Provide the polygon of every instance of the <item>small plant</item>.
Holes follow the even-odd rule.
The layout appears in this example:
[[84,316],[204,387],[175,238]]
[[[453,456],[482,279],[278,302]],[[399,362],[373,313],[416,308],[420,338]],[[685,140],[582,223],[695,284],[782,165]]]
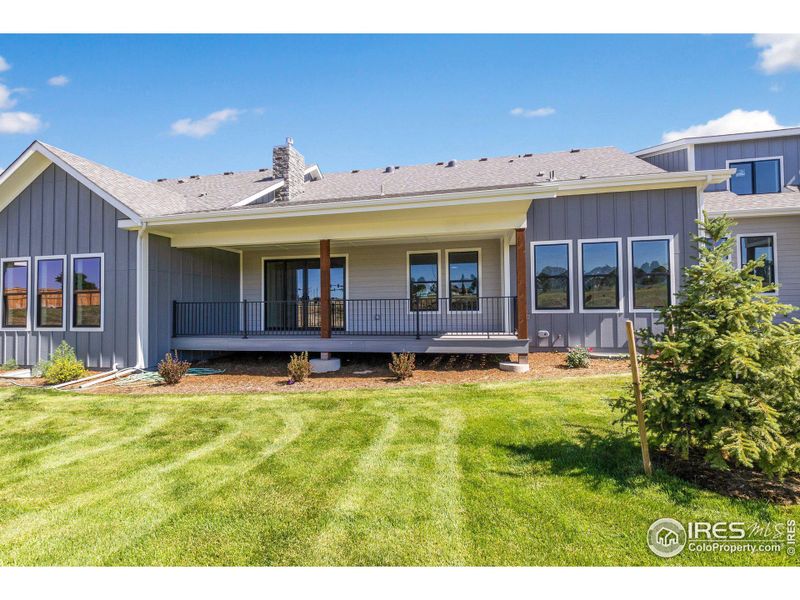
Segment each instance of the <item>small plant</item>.
[[14,358],[10,358],[0,366],[0,371],[11,371],[15,370],[19,368],[18,364]]
[[178,383],[188,371],[190,367],[190,362],[179,360],[176,352],[174,358],[172,353],[169,352],[165,354],[164,359],[158,363],[158,372],[167,385],[174,385]]
[[392,360],[389,364],[389,369],[399,381],[412,377],[416,367],[415,362],[415,354],[413,353],[404,352],[399,354],[393,353],[391,354]]
[[74,350],[66,341],[62,341],[52,354],[50,358],[38,364],[34,372],[41,375],[45,379],[46,383],[52,385],[75,380],[87,375],[87,371],[82,361],[77,358]]
[[566,357],[566,366],[571,369],[580,368],[588,368],[590,363],[589,350],[581,346],[575,346],[577,347],[570,348]]
[[308,352],[303,352],[299,354],[291,354],[287,368],[290,379],[290,383],[300,383],[306,380],[311,374],[311,364],[308,358]]

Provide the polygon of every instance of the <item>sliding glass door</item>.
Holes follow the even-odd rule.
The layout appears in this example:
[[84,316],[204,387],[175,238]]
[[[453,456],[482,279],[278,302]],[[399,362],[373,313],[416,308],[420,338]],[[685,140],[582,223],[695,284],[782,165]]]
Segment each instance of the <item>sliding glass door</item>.
[[[266,260],[264,266],[265,329],[270,330],[318,330],[321,324],[320,315],[320,261],[316,258],[311,259],[296,259]],[[345,271],[345,259],[341,257],[331,258],[331,328],[336,329],[344,329],[344,306],[346,278]]]

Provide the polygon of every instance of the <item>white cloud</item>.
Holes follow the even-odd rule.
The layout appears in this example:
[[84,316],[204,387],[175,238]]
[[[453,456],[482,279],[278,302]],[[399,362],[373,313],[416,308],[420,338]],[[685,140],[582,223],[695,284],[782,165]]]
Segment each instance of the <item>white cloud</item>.
[[778,93],[782,92],[784,88],[782,84],[777,83],[773,83],[775,84],[770,85],[769,90],[773,93]]
[[200,119],[195,120],[188,118],[181,119],[171,124],[171,133],[174,135],[183,135],[199,139],[215,133],[219,127],[225,123],[236,121],[243,111],[229,108],[214,112]]
[[35,133],[42,125],[40,118],[36,115],[25,112],[2,112],[0,115],[0,134],[10,134]]
[[12,93],[15,91],[8,88],[4,85],[0,83],[0,109],[7,109],[11,108],[16,105],[17,101],[16,99],[12,97]]
[[0,57],[0,72],[3,72],[11,69],[11,65],[1,56]]
[[544,107],[533,109],[528,109],[520,107],[516,107],[510,111],[510,115],[517,117],[528,118],[546,117],[553,114],[557,111],[551,107]]
[[68,77],[64,75],[59,75],[51,77],[47,80],[48,85],[58,87],[62,87],[67,85],[71,81]]
[[800,34],[756,34],[753,38],[753,44],[760,49],[758,67],[767,74],[772,74],[786,70],[800,70]]
[[712,119],[702,124],[693,125],[685,129],[665,132],[662,137],[662,141],[666,142],[687,137],[703,136],[779,129],[785,126],[778,123],[775,117],[768,111],[760,111],[756,110],[750,111],[739,109],[735,109],[716,119]]

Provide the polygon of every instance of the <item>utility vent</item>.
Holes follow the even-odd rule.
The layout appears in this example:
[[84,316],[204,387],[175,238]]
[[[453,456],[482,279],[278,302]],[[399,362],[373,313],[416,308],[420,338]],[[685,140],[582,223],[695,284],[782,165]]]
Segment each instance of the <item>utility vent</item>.
[[224,172],[223,174],[227,176],[229,175],[233,175],[235,173],[228,171],[230,172]]
[[444,162],[438,162],[437,161],[436,166],[443,166],[444,164]]
[[269,170],[268,168],[261,168],[257,171],[261,172],[265,172]]
[[488,160],[486,157],[483,157],[479,159],[479,162],[484,162]]
[[511,159],[507,162],[512,163],[514,162],[514,159]]
[[205,195],[206,197],[206,193],[201,193],[197,196],[200,198],[204,197]]
[[395,168],[395,170],[399,170],[400,168],[401,167],[396,165]]
[[540,171],[537,173],[537,177],[544,177],[544,175],[545,175],[543,171]]
[[549,173],[549,179],[551,180],[555,180],[556,178],[556,174],[555,170],[551,170]]
[[585,175],[580,175],[579,179],[580,178],[581,179],[585,179],[588,177]]
[[533,156],[533,154],[531,153],[527,153],[523,155],[523,157],[528,158]]
[[457,161],[455,160],[451,160],[447,162],[447,167],[454,167],[457,165]]
[[393,173],[395,169],[393,166],[387,166],[384,171],[386,173]]
[[578,148],[574,148],[570,150],[570,153],[576,153],[580,152],[580,149]]
[[165,178],[160,178],[156,180],[159,182],[163,182],[168,180]]
[[353,169],[351,172],[353,174],[358,173],[361,171],[358,169]]
[[198,179],[201,177],[198,175],[190,175],[190,179]]
[[178,182],[176,183],[181,184],[185,182],[183,179],[180,179],[176,181]]

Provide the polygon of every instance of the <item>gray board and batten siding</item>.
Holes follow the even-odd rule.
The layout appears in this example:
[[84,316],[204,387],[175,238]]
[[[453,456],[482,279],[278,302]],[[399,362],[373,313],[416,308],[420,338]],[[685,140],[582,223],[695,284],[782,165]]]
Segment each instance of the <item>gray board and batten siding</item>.
[[[533,294],[531,276],[527,277],[529,310],[530,350],[573,347],[579,345],[593,348],[597,351],[620,351],[626,349],[625,319],[632,319],[637,329],[645,327],[659,328],[657,313],[630,313],[629,290],[628,237],[673,235],[674,282],[679,286],[681,269],[691,263],[695,252],[691,248],[691,235],[697,231],[696,221],[698,214],[696,188],[670,189],[579,195],[534,200],[529,210],[526,238],[526,255],[530,272],[532,272],[531,241],[571,240],[573,254],[571,294],[573,299],[571,312],[554,314],[532,312]],[[578,270],[578,240],[588,238],[621,238],[623,312],[579,313],[580,274]],[[538,331],[548,331],[550,336],[539,338]]]
[[[47,358],[63,339],[76,349],[76,355],[90,367],[109,368],[115,364],[126,366],[136,364],[136,233],[119,229],[116,222],[127,217],[57,166],[51,164],[0,213],[0,254],[4,257],[30,257],[28,303],[32,329],[25,331],[0,331],[2,339],[2,361],[13,359],[22,365],[32,365]],[[68,280],[64,286],[64,304],[66,315],[66,331],[38,331],[33,327],[35,296],[34,261],[37,256],[67,255],[67,277],[71,276],[70,255],[101,252],[104,256],[103,293],[104,326],[102,331],[74,331],[70,326],[72,316]]]
[[671,172],[688,170],[688,153],[686,149],[680,149],[649,156],[642,159],[655,166]]

